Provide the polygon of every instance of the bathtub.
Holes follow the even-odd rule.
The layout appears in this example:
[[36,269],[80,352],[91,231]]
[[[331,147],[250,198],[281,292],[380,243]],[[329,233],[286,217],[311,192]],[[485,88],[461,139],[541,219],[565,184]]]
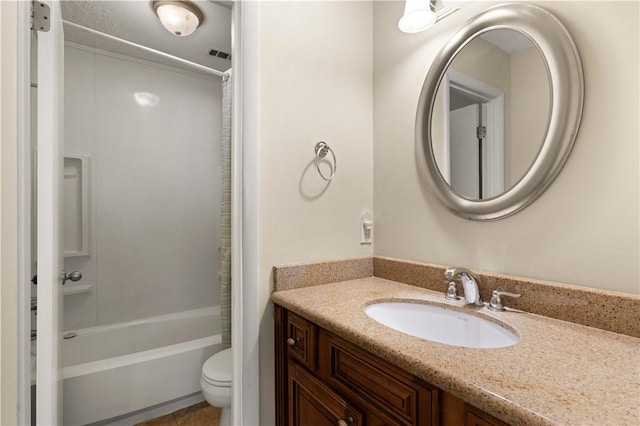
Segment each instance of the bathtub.
[[63,363],[63,412],[65,425],[84,425],[120,416],[190,395],[200,391],[201,367],[208,357],[222,349],[219,319],[219,307],[210,307],[122,323],[76,330],[67,333],[76,333],[75,337],[64,340],[62,345]]

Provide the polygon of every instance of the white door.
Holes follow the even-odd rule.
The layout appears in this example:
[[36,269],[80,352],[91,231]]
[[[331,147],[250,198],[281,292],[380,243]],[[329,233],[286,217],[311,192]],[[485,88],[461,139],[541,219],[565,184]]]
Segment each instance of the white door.
[[61,317],[63,310],[62,287],[62,243],[61,238],[62,198],[61,187],[63,171],[63,65],[63,53],[64,45],[60,6],[58,0],[47,0],[34,3],[34,7],[41,7],[39,3],[46,3],[50,8],[50,30],[46,32],[38,31],[37,122],[37,275],[38,279],[37,292],[38,303],[37,324],[36,421],[38,425],[62,425],[62,372],[60,347],[61,347],[63,323]]
[[450,184],[456,192],[468,198],[475,199],[479,199],[479,145],[477,135],[477,128],[479,124],[480,111],[478,103],[467,106],[450,112]]

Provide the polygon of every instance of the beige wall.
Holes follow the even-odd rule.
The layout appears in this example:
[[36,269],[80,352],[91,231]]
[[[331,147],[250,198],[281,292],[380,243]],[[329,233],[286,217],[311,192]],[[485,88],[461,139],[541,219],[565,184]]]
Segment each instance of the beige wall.
[[397,19],[402,13],[401,2],[374,2],[374,191],[376,222],[375,254],[450,265],[457,264],[478,269],[638,294],[640,277],[639,222],[639,138],[639,4],[635,2],[537,2],[557,16],[573,35],[583,62],[586,89],[583,121],[572,153],[560,175],[540,198],[520,213],[502,220],[490,222],[467,221],[451,214],[442,207],[429,187],[419,177],[414,152],[414,121],[419,92],[428,68],[439,50],[459,25],[490,4],[485,2],[471,4],[428,31],[417,35],[402,34],[397,29]]
[[16,424],[17,406],[17,236],[17,64],[17,3],[4,1],[0,3],[0,184],[0,355],[0,424],[5,425]]
[[[372,247],[360,245],[359,226],[361,211],[373,208],[372,189],[372,5],[368,2],[266,2],[261,5],[260,53],[259,252],[260,306],[262,317],[260,335],[260,391],[261,425],[268,425],[274,422],[273,365],[273,315],[269,297],[272,288],[271,269],[274,265],[347,257],[372,255]],[[339,165],[335,179],[328,185],[319,177],[313,165],[314,147],[319,140],[325,140],[335,151]]]
[[505,128],[510,132],[511,149],[505,153],[505,162],[510,166],[505,168],[511,175],[510,180],[504,179],[511,184],[504,185],[509,187],[516,183],[525,173],[531,165],[540,147],[540,144],[544,137],[549,116],[547,106],[549,102],[549,88],[545,64],[536,46],[514,53],[510,56],[511,78],[510,96],[511,102],[510,115],[511,125]]
[[[466,45],[462,51],[456,56],[451,64],[451,68],[477,80],[481,81],[493,87],[500,89],[504,92],[507,99],[510,88],[510,80],[511,72],[510,55],[503,50],[488,42],[480,37],[476,37],[473,41]],[[483,66],[478,66],[478,61],[482,61]]]

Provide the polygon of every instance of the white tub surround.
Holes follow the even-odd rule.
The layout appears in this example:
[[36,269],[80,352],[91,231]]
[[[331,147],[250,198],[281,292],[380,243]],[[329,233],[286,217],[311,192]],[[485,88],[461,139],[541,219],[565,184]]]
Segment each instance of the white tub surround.
[[217,287],[221,177],[221,117],[222,99],[221,78],[191,72],[125,56],[67,43],[65,50],[65,154],[90,158],[87,225],[88,241],[85,255],[65,258],[65,271],[82,271],[84,277],[77,283],[67,283],[73,287],[92,285],[90,291],[65,297],[65,330],[99,326],[201,308],[219,304]]

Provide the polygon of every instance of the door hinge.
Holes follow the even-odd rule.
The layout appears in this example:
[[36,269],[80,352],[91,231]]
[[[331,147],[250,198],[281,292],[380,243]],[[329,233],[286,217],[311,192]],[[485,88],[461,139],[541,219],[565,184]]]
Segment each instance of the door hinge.
[[46,32],[50,31],[50,9],[48,5],[42,2],[36,1],[32,1],[31,15],[32,21],[31,30]]
[[477,129],[477,137],[478,139],[482,139],[486,138],[487,131],[486,126],[478,126]]

